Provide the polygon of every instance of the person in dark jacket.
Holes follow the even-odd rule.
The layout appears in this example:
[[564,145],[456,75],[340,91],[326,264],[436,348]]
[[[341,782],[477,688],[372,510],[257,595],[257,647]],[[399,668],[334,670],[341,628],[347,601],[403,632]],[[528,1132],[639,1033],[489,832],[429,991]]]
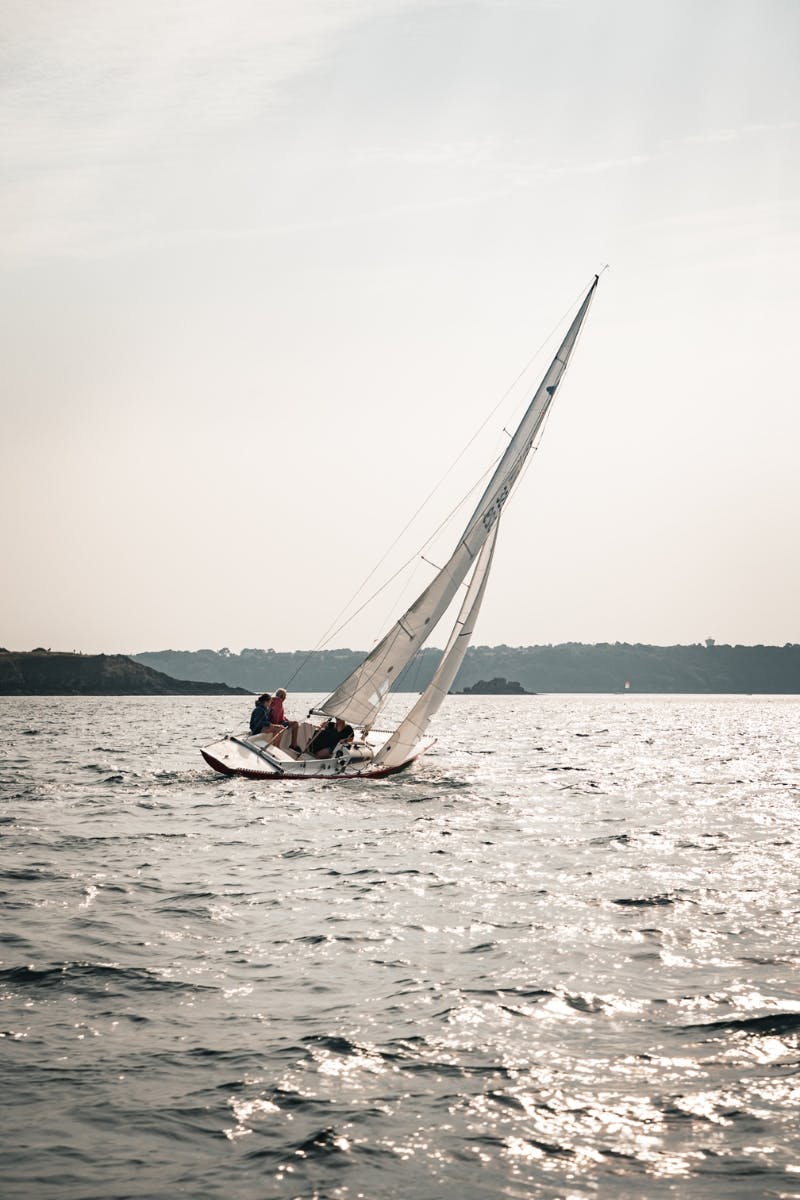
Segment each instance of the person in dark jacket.
[[308,749],[317,758],[330,758],[339,742],[351,742],[354,736],[354,730],[340,718],[334,721],[330,720],[317,732],[309,745]]
[[270,724],[270,705],[272,698],[270,694],[262,694],[258,698],[250,717],[250,730],[251,734],[257,734],[268,728]]

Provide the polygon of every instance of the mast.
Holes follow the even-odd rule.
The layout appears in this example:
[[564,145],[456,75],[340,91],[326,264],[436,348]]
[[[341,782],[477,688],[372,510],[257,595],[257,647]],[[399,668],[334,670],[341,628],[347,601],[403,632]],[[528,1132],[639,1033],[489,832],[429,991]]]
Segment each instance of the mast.
[[383,705],[391,685],[428,638],[454,598],[497,522],[536,441],[568,363],[598,283],[596,275],[579,309],[467,524],[449,560],[379,643],[317,710],[368,730]]

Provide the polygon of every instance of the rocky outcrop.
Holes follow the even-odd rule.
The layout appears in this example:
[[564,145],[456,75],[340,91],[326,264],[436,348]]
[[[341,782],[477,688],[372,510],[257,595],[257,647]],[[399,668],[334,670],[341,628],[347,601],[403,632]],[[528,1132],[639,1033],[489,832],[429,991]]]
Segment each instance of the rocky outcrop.
[[520,683],[515,681],[509,681],[502,677],[496,677],[489,681],[480,680],[471,686],[465,687],[462,694],[467,695],[526,695],[533,694],[525,690]]

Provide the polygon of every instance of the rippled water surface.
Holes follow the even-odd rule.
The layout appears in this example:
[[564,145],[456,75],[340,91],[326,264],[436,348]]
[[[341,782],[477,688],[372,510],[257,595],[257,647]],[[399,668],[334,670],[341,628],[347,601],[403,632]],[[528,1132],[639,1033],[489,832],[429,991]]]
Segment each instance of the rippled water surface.
[[[545,697],[449,699],[436,723],[439,744],[412,774],[382,781],[263,783],[225,779],[205,769],[196,747],[247,720],[247,698],[0,699],[0,801],[2,933],[0,1059],[3,1106],[0,1190],[5,1198],[238,1198],[643,1197],[800,1197],[800,991],[799,986],[800,698]],[[302,716],[306,698],[292,697],[287,708]]]

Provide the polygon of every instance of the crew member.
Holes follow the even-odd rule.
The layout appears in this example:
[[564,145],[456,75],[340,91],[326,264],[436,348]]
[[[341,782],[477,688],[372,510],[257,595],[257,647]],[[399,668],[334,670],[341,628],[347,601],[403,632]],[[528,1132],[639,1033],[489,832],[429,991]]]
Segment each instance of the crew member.
[[297,743],[298,733],[298,721],[286,719],[284,713],[284,701],[286,697],[286,689],[278,688],[272,700],[270,708],[270,721],[273,726],[279,727],[272,740],[274,744],[279,745],[284,729],[289,729],[291,740],[290,749],[298,754],[302,753],[301,748]]
[[354,732],[351,726],[345,723],[344,719],[338,718],[334,721],[330,719],[314,736],[308,747],[310,752],[318,759],[323,759],[331,757],[336,747],[342,742],[351,742],[354,736]]
[[250,717],[250,730],[251,734],[258,734],[267,728],[270,723],[270,714],[269,709],[272,698],[270,694],[265,693],[259,696]]

